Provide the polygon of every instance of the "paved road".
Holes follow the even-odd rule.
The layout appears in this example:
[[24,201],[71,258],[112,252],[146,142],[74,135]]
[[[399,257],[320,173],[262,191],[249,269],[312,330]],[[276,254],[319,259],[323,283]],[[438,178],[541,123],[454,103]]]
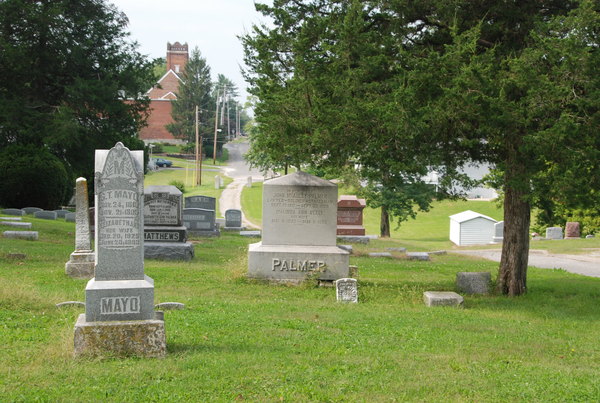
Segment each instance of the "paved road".
[[[594,277],[600,277],[600,251],[594,251],[584,255],[552,254],[544,250],[538,250],[532,249],[529,254],[529,266],[552,269],[563,269],[569,272]],[[493,261],[500,262],[501,250],[493,249],[495,250],[470,250],[452,251],[452,253],[464,254],[481,257]]]
[[[225,145],[229,152],[229,157],[228,166],[223,168],[223,172],[234,180],[223,191],[219,200],[219,207],[222,217],[227,209],[237,209],[241,210],[241,195],[243,188],[246,185],[248,176],[252,176],[253,182],[264,181],[263,173],[256,169],[250,168],[243,157],[249,148],[248,142],[237,142],[235,143],[229,143]],[[242,219],[243,225],[247,227],[260,228],[258,224],[248,221],[242,212]]]

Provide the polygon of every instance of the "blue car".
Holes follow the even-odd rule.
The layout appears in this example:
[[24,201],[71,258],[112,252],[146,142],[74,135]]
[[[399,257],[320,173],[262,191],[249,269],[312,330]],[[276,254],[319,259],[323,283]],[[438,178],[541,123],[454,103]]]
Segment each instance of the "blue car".
[[161,158],[153,158],[154,164],[159,167],[171,167],[172,165],[172,161]]

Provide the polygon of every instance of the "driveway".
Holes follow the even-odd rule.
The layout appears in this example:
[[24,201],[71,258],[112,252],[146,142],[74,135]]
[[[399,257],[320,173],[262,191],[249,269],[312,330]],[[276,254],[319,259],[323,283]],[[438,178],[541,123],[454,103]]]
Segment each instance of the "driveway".
[[[244,154],[249,150],[249,144],[246,140],[245,142],[228,143],[224,147],[228,149],[229,153],[229,158],[227,167],[222,168],[222,172],[234,180],[223,191],[219,200],[219,207],[221,215],[224,216],[227,209],[237,209],[241,210],[241,195],[243,188],[247,182],[247,178],[251,176],[253,182],[264,181],[263,173],[256,169],[249,166],[244,159]],[[242,224],[247,227],[261,228],[258,224],[249,222],[242,212]]]
[[[589,253],[581,255],[561,254],[552,254],[545,250],[539,250],[531,249],[529,255],[529,266],[551,269],[563,269],[569,272],[594,277],[600,277],[600,251],[596,250]],[[451,252],[454,253],[475,256],[494,261],[500,262],[501,250],[496,249],[492,250],[456,250]]]

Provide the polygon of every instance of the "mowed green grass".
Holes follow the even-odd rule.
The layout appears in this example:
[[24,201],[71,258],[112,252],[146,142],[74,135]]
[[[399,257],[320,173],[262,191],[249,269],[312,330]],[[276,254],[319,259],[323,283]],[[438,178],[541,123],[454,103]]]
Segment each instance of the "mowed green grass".
[[[491,271],[495,277],[496,263],[450,255],[432,257],[432,262],[410,262],[400,257],[391,259],[351,256],[351,264],[359,266],[359,304],[337,304],[333,288],[317,288],[312,281],[298,287],[275,285],[245,279],[248,242],[255,242],[226,232],[219,238],[195,239],[196,259],[186,263],[146,261],[146,273],[155,280],[155,302],[176,301],[187,304],[184,311],[166,311],[167,355],[164,359],[117,358],[97,359],[73,359],[73,327],[81,308],[56,309],[54,303],[70,300],[84,301],[86,280],[72,280],[64,274],[64,265],[74,247],[74,224],[61,221],[45,221],[26,216],[40,234],[39,242],[0,238],[0,396],[2,401],[355,401],[597,401],[600,395],[600,350],[597,337],[600,332],[600,279],[583,277],[556,270],[529,269],[529,294],[518,298],[498,296],[465,296],[465,309],[424,307],[421,294],[427,290],[453,290],[456,271]],[[10,260],[6,253],[26,253],[26,259]],[[387,241],[375,240],[369,247],[382,250]]]

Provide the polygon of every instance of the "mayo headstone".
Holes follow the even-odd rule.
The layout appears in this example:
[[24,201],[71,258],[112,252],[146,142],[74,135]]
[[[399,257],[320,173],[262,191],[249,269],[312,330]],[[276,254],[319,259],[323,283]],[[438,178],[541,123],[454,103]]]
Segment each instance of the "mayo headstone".
[[263,220],[262,241],[249,246],[248,277],[287,282],[300,282],[310,275],[314,275],[320,280],[335,280],[348,277],[349,253],[336,246],[337,185],[303,172],[296,172],[285,176],[267,181],[263,185]]
[[87,180],[81,177],[76,180],[76,188],[75,192],[76,202],[75,223],[76,221],[75,246],[75,250],[70,254],[70,259],[65,265],[65,273],[72,278],[94,278],[95,256],[91,246],[91,235],[88,212],[89,204],[88,199]]
[[143,151],[130,151],[119,142],[111,150],[95,150],[95,211],[96,233],[95,242],[96,260],[95,277],[88,282],[86,289],[86,313],[79,316],[75,329],[75,355],[101,355],[105,353],[121,355],[164,356],[166,349],[164,321],[156,319],[154,309],[154,281],[144,274],[143,215]]

